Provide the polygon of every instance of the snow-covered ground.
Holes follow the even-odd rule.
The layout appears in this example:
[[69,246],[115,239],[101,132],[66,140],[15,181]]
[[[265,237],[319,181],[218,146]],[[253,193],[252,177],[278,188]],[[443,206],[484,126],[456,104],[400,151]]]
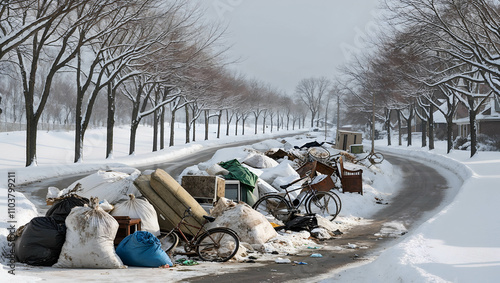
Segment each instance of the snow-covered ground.
[[498,221],[498,207],[500,200],[500,152],[480,152],[470,159],[470,152],[456,151],[446,154],[446,142],[438,142],[435,150],[429,152],[427,148],[421,148],[419,142],[415,140],[412,147],[400,146],[386,146],[386,141],[377,141],[376,148],[419,159],[454,172],[463,179],[464,183],[456,196],[430,219],[407,235],[396,245],[388,249],[370,263],[347,270],[323,276],[324,282],[500,282],[500,221]]
[[[454,199],[449,199],[432,218],[401,238],[400,242],[383,253],[371,263],[344,271],[323,275],[312,281],[368,282],[496,282],[500,277],[500,223],[497,219],[495,204],[500,200],[500,192],[498,184],[500,180],[500,152],[480,152],[473,158],[469,158],[469,152],[454,151],[449,156],[444,153],[445,143],[438,143],[436,150],[421,149],[416,140],[413,147],[399,146],[385,147],[385,141],[379,141],[375,147],[422,160],[460,176],[465,182]],[[86,159],[81,163],[72,165],[72,135],[64,132],[43,133],[39,139],[39,167],[24,168],[24,132],[0,133],[0,173],[3,178],[0,182],[1,231],[0,242],[4,253],[8,247],[6,239],[8,225],[7,218],[7,172],[15,172],[16,184],[34,181],[38,179],[73,173],[93,172],[101,168],[135,166],[164,161],[194,152],[203,148],[256,137],[252,135],[226,137],[184,145],[182,133],[183,129],[179,128],[177,146],[155,153],[149,153],[151,148],[150,129],[142,127],[143,135],[138,134],[139,141],[135,156],[127,156],[128,147],[127,143],[128,133],[126,129],[118,130],[115,138],[117,144],[113,160],[104,160],[104,130],[91,130],[84,153]],[[53,281],[83,280],[106,280],[135,281],[146,278],[152,281],[174,279],[179,280],[197,275],[227,271],[250,266],[246,263],[204,263],[195,267],[179,267],[168,269],[135,268],[131,267],[127,270],[72,270],[26,266],[17,263],[15,282],[37,281],[45,279]],[[369,216],[379,208],[374,201],[374,197],[389,198],[394,192],[393,187],[385,186],[399,174],[388,162],[379,167],[363,174],[365,195],[349,194],[342,195],[344,206],[337,224],[343,230]],[[17,228],[39,214],[34,205],[20,194],[16,193],[16,222]],[[301,145],[315,138],[302,136],[291,140],[294,145]],[[296,241],[290,241],[292,246],[307,243],[298,235]],[[7,273],[9,267],[4,260],[0,273]],[[281,131],[263,137],[268,139],[277,134],[290,133]],[[236,151],[230,151],[229,156],[236,156]],[[323,141],[323,137],[319,134],[317,141]],[[247,133],[253,133],[252,129],[247,129]],[[198,140],[204,135],[199,133]],[[397,230],[405,228],[392,227]]]

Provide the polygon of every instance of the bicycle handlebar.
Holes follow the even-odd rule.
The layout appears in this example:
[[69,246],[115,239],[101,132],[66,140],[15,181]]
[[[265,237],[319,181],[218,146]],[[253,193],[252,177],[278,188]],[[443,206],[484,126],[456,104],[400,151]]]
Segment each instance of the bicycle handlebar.
[[185,218],[189,216],[192,216],[191,211],[191,207],[187,207],[187,208],[184,213],[184,217],[182,218]]

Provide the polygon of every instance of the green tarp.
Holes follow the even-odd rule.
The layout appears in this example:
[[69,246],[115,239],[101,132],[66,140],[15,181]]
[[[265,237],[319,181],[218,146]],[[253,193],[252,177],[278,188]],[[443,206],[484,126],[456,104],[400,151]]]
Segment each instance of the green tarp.
[[230,180],[239,180],[242,188],[244,188],[252,193],[257,181],[258,176],[253,173],[246,168],[242,166],[238,160],[234,159],[229,161],[219,163],[219,165],[230,172],[229,174],[224,176],[225,179]]

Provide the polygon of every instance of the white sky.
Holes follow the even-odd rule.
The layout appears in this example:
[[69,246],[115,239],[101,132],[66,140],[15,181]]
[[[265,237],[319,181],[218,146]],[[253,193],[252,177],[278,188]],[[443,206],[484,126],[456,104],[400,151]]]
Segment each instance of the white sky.
[[255,78],[267,82],[291,95],[300,79],[323,76],[333,79],[337,68],[342,65],[351,52],[361,50],[362,46],[360,39],[372,34],[375,23],[376,10],[379,0],[268,0],[198,0],[206,10],[208,18],[214,19],[222,22],[228,26],[226,41],[233,46],[228,54],[230,58],[242,58],[241,62],[232,67],[250,78]]

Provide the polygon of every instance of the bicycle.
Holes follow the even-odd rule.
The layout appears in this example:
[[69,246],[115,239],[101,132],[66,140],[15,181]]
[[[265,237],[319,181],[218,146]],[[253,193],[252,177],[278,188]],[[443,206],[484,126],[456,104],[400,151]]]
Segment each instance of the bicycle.
[[[334,220],[339,213],[341,208],[341,204],[340,197],[335,193],[331,191],[319,191],[312,188],[309,175],[280,187],[284,189],[284,193],[273,194],[273,193],[265,195],[257,200],[257,202],[251,207],[255,210],[267,217],[270,215],[278,220],[285,222],[289,220],[293,213],[300,213],[299,207],[304,204],[307,214],[318,214],[322,216],[331,217],[330,221]],[[297,191],[298,190],[305,192],[305,196],[292,200],[291,192]],[[292,190],[288,190],[288,187],[305,179],[309,179],[300,187]]]
[[[191,208],[187,208],[179,223],[170,231],[166,233],[162,233],[159,238],[165,252],[169,253],[175,249],[179,242],[179,234],[185,242],[184,247],[185,251],[189,253],[194,250],[199,257],[204,261],[226,262],[235,255],[239,248],[239,239],[235,231],[224,227],[213,228],[208,230],[204,227],[206,223],[215,221],[216,218],[204,215],[205,223],[200,227],[188,223],[184,220],[188,217],[192,216],[191,212]],[[187,227],[191,227],[198,230],[196,234],[190,239],[181,231],[181,226]]]
[[383,162],[384,158],[383,154],[379,152],[373,152],[373,151],[369,153],[364,157],[359,159],[356,159],[356,162],[360,162],[366,159],[368,159],[372,165],[375,164],[379,164]]

